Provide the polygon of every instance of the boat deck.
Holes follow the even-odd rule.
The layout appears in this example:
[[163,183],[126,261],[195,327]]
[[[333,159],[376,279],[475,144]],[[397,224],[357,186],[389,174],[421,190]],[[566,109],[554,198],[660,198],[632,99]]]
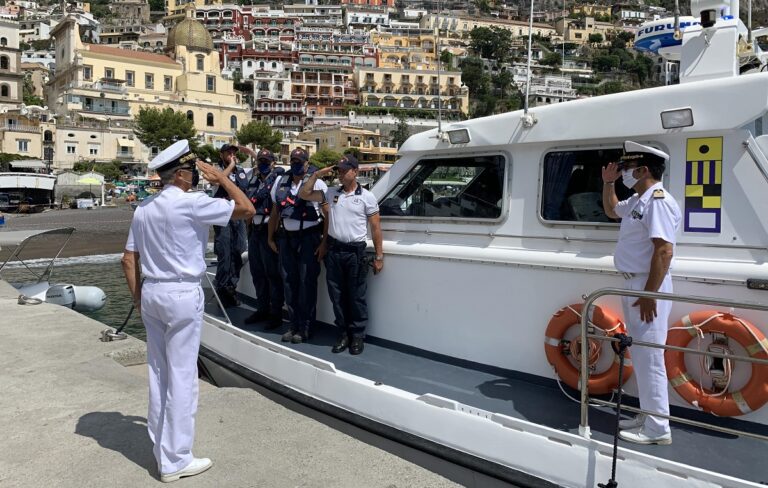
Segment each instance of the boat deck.
[[[279,342],[285,327],[266,332],[262,324],[246,325],[243,320],[254,310],[246,305],[227,309],[227,313],[235,326],[269,340],[335,364],[337,369],[419,395],[429,393],[454,400],[472,407],[502,414],[576,434],[578,430],[580,409],[579,404],[565,397],[555,381],[467,362],[382,340],[368,336],[363,354],[354,357],[347,352],[333,354],[330,350],[336,339],[335,327],[325,324],[318,325],[308,343],[294,344]],[[642,446],[620,441],[621,446],[651,455],[763,484],[768,484],[768,466],[765,462],[766,443],[749,437],[729,435],[673,422],[673,444],[668,446]],[[768,435],[768,426],[727,418],[717,418],[673,406],[673,415],[741,430]],[[615,417],[609,408],[595,407],[590,409],[590,423],[593,439],[612,444]],[[206,307],[207,314],[224,319],[217,306],[209,303]],[[579,394],[564,386],[575,399]],[[628,403],[637,405],[636,399],[631,398]]]

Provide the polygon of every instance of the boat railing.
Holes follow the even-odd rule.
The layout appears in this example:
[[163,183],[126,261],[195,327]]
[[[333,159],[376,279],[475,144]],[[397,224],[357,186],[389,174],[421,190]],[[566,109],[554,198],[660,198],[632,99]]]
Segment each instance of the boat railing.
[[[747,309],[761,311],[768,311],[768,304],[764,304],[706,297],[614,288],[602,288],[593,292],[584,299],[583,310],[590,310],[596,300],[604,296],[618,296],[664,300],[687,303],[727,307],[734,309]],[[581,358],[580,362],[581,412],[579,434],[587,439],[591,436],[588,420],[589,403],[611,407],[618,407],[616,402],[589,397],[588,385],[589,365],[588,338],[602,341],[619,342],[618,338],[589,333],[589,313],[582,313],[581,318]],[[733,435],[739,435],[768,441],[768,436],[707,423],[628,406],[621,404],[622,410],[654,416],[697,427]],[[768,359],[757,358],[727,353],[721,353],[676,346],[632,340],[632,345],[684,352],[703,356],[740,361],[757,364],[768,365]]]

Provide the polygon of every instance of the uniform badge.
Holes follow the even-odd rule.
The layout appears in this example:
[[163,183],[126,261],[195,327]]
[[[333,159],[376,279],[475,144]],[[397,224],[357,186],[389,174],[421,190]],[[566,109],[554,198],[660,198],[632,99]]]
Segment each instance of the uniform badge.
[[637,220],[641,220],[643,216],[643,214],[642,214],[636,210],[632,210],[631,215],[631,217]]
[[339,199],[339,195],[335,195],[333,199],[333,203],[335,204],[337,203]]
[[665,194],[663,189],[657,189],[653,191],[652,198],[657,199],[664,198]]
[[239,173],[239,178],[244,179],[246,177],[245,173]]

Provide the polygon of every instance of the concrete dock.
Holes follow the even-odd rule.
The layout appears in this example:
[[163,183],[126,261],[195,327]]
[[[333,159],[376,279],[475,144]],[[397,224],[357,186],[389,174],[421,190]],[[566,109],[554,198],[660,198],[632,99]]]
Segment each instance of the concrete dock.
[[[63,307],[48,304],[18,305],[18,292],[0,280],[0,487],[140,487],[161,485],[146,429],[147,387],[144,342],[134,339],[107,343],[99,342],[99,334],[106,326]],[[217,388],[201,382],[195,455],[214,459],[213,469],[201,475],[176,481],[175,486],[200,487],[380,487],[385,488],[474,486],[487,488],[507,485],[381,438],[295,404],[277,395],[246,389]]]

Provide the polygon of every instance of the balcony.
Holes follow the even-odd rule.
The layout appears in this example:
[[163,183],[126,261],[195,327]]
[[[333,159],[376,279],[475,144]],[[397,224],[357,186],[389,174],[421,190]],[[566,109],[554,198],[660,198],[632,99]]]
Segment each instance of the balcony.
[[0,131],[7,131],[27,133],[40,133],[40,127],[36,126],[25,125],[17,124],[9,124],[0,124]]
[[116,158],[123,160],[132,160],[134,159],[134,155],[132,151],[119,151],[115,154],[117,154]]
[[108,115],[121,116],[130,116],[130,107],[113,107],[89,106],[87,105],[82,108],[83,112]]
[[72,88],[95,91],[100,92],[109,92],[118,93],[122,94],[127,93],[127,88],[121,84],[114,83],[108,82],[97,82],[93,83],[84,83],[74,84]]

